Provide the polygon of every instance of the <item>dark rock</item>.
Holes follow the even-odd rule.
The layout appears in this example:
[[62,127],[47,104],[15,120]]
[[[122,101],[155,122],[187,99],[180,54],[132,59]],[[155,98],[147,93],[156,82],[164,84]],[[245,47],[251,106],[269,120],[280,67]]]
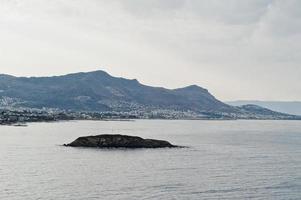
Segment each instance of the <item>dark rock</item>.
[[90,136],[80,137],[71,143],[70,144],[66,144],[63,146],[78,147],[86,147],[107,148],[161,148],[168,147],[170,148],[178,146],[173,145],[166,141],[160,140],[148,139],[144,139],[136,136],[118,135],[113,135],[103,134],[105,135]]

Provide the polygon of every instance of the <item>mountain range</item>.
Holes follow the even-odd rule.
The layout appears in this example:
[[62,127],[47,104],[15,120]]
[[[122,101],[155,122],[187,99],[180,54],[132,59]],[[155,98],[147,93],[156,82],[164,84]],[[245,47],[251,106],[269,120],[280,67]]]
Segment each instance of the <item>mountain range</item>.
[[226,102],[227,104],[235,106],[240,106],[244,105],[249,104],[257,105],[263,107],[279,112],[286,113],[294,115],[301,115],[301,102],[299,101],[267,101],[249,100],[240,100],[236,101],[232,101]]
[[136,112],[145,113],[149,112],[186,113],[191,113],[195,116],[209,118],[261,119],[295,119],[297,116],[276,112],[257,106],[232,106],[224,103],[215,98],[208,90],[199,86],[195,85],[177,89],[168,89],[161,87],[153,87],[144,85],[140,83],[135,79],[129,79],[114,77],[103,71],[93,71],[95,72],[77,73],[60,76],[46,77],[17,77],[9,75],[0,74],[0,106],[3,107],[50,108],[78,111],[93,112]]

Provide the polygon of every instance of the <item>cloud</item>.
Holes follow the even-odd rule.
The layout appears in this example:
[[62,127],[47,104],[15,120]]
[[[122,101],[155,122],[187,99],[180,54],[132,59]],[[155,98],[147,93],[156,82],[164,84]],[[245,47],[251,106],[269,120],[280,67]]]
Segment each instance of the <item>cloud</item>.
[[225,23],[236,24],[245,24],[257,22],[260,18],[266,11],[269,5],[273,3],[274,0],[246,0],[242,1],[238,0],[227,0],[227,3],[223,0],[201,0],[203,1],[195,0],[150,0],[146,1],[132,0],[123,0],[119,1],[128,12],[134,15],[141,17],[149,17],[164,16],[183,17],[186,15],[194,15],[212,21],[220,21]]
[[1,72],[23,75],[38,75],[59,74],[77,71],[89,71],[100,67],[116,75],[139,79],[146,84],[159,85],[173,88],[195,83],[206,87],[219,97],[226,100],[235,99],[281,99],[296,100],[301,99],[301,89],[298,83],[301,76],[300,72],[301,52],[300,36],[301,30],[301,3],[297,0],[191,0],[149,0],[145,1],[133,0],[92,0],[88,1],[74,0],[55,0],[51,1],[37,0],[0,0],[0,54],[1,58],[0,65]]

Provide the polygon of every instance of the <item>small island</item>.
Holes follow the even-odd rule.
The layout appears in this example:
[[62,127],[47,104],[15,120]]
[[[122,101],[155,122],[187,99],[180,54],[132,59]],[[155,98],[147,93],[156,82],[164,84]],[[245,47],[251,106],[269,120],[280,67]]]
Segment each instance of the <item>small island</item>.
[[124,135],[114,134],[104,134],[102,135],[90,136],[80,137],[71,143],[69,144],[64,144],[64,146],[77,147],[84,147],[105,148],[132,148],[130,149],[139,148],[171,148],[180,147],[163,140],[146,139],[140,138],[142,137]]

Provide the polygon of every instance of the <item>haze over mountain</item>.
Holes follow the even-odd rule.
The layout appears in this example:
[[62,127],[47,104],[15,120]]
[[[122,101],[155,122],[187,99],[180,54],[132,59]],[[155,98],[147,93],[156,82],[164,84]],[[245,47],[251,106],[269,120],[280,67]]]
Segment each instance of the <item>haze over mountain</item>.
[[0,73],[13,74],[17,76],[40,76],[59,75],[77,71],[95,71],[100,64],[108,72],[123,77],[137,78],[148,85],[163,86],[169,88],[177,88],[186,85],[197,84],[208,89],[221,99],[235,100],[240,99],[285,99],[290,100],[301,99],[301,88],[299,84],[301,73],[301,41],[301,0],[112,0],[91,0],[87,1],[75,0],[0,0],[0,17],[1,21],[0,42]]
[[292,116],[274,112],[267,112],[259,107],[236,107],[228,105],[218,100],[204,88],[194,85],[182,88],[172,90],[160,87],[153,87],[144,85],[140,83],[135,79],[129,79],[114,77],[103,71],[96,71],[92,72],[68,74],[63,76],[43,77],[16,77],[8,75],[0,75],[0,105],[8,107],[51,108],[79,111],[85,111],[102,112],[106,111],[127,112],[133,111],[146,112],[157,110],[165,110],[181,112],[192,112],[198,115],[215,116],[225,116],[231,118],[267,118],[267,113],[270,118],[277,116],[281,118],[292,117]]
[[286,113],[296,115],[301,115],[301,102],[299,101],[267,101],[249,100],[239,100],[237,101],[232,101],[226,102],[227,104],[235,106],[239,106],[248,104],[252,104],[267,108],[278,112]]
[[173,90],[169,90],[164,88],[146,86],[141,84],[135,79],[131,80],[122,78],[113,77],[103,71],[93,71],[95,72],[69,74],[64,76],[44,77],[32,77],[28,78],[5,75],[0,75],[0,83],[1,97],[8,97],[16,100],[15,103],[21,106],[39,108],[45,107],[65,109],[97,111],[122,110],[137,108],[141,106],[149,106],[161,108],[167,108],[200,111],[230,111],[232,107],[221,102],[216,99],[205,89],[195,85]]

